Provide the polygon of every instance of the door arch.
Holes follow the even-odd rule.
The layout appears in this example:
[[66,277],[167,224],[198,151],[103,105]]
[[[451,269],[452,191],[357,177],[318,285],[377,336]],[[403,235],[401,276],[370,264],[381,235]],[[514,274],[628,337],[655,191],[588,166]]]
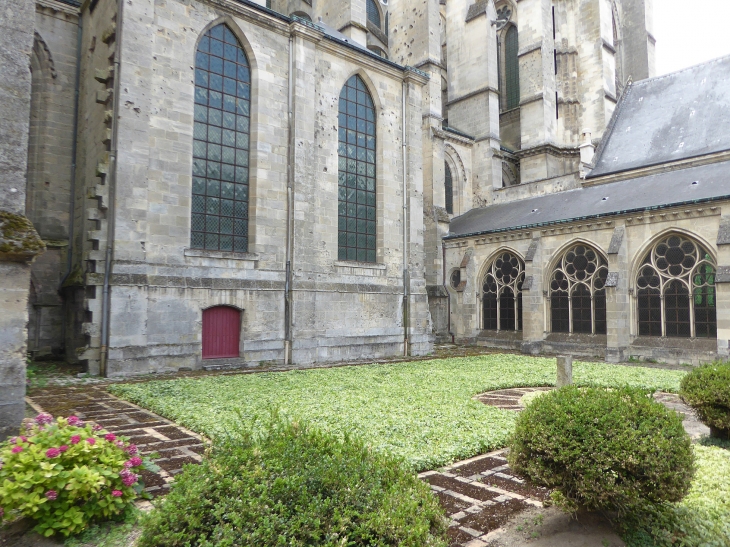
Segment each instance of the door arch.
[[202,359],[209,359],[239,357],[241,313],[237,308],[226,306],[216,306],[203,310],[202,327]]

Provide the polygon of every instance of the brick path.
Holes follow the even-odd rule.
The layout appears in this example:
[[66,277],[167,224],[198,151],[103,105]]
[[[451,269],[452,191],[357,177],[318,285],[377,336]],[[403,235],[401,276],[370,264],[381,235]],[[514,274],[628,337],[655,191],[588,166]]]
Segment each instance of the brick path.
[[173,476],[181,471],[184,464],[200,462],[206,447],[206,441],[200,436],[170,421],[128,402],[119,399],[106,392],[105,386],[99,385],[78,385],[66,387],[56,387],[39,390],[25,400],[38,412],[44,411],[56,416],[64,416],[75,415],[87,421],[93,421],[114,434],[128,437],[131,443],[137,445],[143,455],[158,453],[160,457],[154,462],[162,468],[159,473],[141,472],[147,490],[152,496],[165,495]]

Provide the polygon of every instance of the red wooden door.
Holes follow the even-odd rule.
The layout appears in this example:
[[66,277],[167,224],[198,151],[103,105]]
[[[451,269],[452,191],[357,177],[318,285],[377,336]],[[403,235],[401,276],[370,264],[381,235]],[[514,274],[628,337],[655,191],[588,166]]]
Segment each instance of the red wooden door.
[[240,311],[234,308],[226,306],[219,306],[203,310],[203,330],[202,353],[203,359],[239,357],[240,315]]

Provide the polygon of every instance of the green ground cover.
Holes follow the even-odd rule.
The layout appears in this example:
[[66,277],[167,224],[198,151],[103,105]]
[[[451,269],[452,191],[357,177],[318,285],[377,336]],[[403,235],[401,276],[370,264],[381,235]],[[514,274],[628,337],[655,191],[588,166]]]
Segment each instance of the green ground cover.
[[[372,447],[403,458],[415,471],[429,469],[504,446],[516,419],[516,413],[487,406],[471,398],[475,395],[490,390],[520,386],[554,386],[556,371],[555,359],[503,354],[406,363],[345,367],[261,374],[216,376],[109,386],[111,392],[212,438],[218,437],[242,421],[248,423],[275,410],[341,436],[347,432],[362,439]],[[574,362],[574,382],[579,385],[613,386],[626,385],[676,392],[685,372],[597,363]]]

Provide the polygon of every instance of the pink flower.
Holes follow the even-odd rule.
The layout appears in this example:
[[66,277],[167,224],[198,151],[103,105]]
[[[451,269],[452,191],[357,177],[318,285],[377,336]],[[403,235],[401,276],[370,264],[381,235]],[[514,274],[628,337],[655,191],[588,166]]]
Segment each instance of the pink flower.
[[28,442],[28,441],[27,437],[21,435],[20,438],[21,441],[24,442]]
[[85,440],[91,445],[94,445],[96,441],[96,439],[92,437],[90,437]]
[[53,501],[56,500],[58,495],[56,491],[52,490],[50,490],[45,493],[45,497],[49,500]]
[[108,441],[111,442],[115,440],[116,440],[116,436],[112,433],[107,433],[104,438]]
[[123,449],[125,445],[124,441],[117,439],[118,440],[114,441],[115,446],[116,446]]
[[66,452],[67,451],[69,447],[67,445],[63,445],[59,447],[59,451],[62,453]]
[[47,450],[45,454],[47,458],[53,458],[57,457],[61,454],[61,450],[57,448],[51,448]]
[[122,481],[125,486],[130,486],[136,483],[138,479],[138,476],[127,469],[123,469],[119,475]]
[[70,440],[71,444],[75,445],[79,443],[81,439],[80,435],[73,435]]
[[71,416],[69,416],[67,420],[69,425],[70,425],[74,426],[78,424],[80,420],[77,416],[73,415]]
[[13,447],[11,451],[14,454],[16,454],[21,452],[25,449],[21,446],[16,445],[16,446]]
[[113,490],[112,492],[112,496],[115,497],[119,497],[123,496],[123,492],[119,490]]
[[135,456],[124,463],[124,467],[126,468],[137,467],[141,465],[143,463],[141,458]]
[[136,446],[137,445],[131,444],[125,448],[125,450],[128,454],[133,455],[137,454],[138,450]]
[[53,416],[47,413],[39,413],[34,419],[35,423],[42,425],[50,424],[53,420]]
[[95,424],[92,428],[93,431],[96,432],[100,431],[104,428],[101,425],[97,424]]

